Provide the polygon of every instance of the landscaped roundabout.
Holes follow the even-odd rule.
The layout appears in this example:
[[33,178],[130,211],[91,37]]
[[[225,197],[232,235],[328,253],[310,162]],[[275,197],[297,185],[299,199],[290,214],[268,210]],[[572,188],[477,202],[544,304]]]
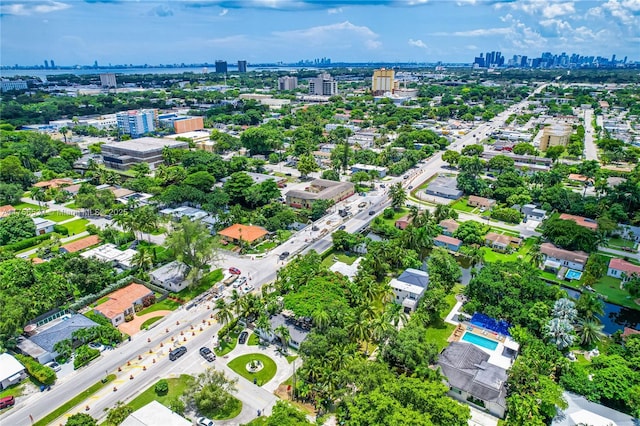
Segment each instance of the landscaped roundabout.
[[277,370],[276,363],[269,357],[265,355],[257,353],[253,353],[240,356],[230,361],[228,365],[233,371],[251,381],[261,386],[270,381],[275,375]]

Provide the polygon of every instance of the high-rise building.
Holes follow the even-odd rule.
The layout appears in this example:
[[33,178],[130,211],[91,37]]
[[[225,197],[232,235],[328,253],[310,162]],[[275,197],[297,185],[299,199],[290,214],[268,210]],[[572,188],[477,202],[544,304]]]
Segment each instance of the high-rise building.
[[332,96],[338,94],[338,84],[329,73],[322,73],[315,78],[309,79],[309,94],[314,95]]
[[51,68],[55,68],[55,63],[53,59],[52,58],[50,62],[51,64]]
[[155,130],[155,126],[157,111],[152,109],[147,109],[145,110],[135,110],[117,113],[116,116],[118,129],[120,133],[129,135],[133,138],[139,137],[147,133],[153,132]]
[[382,68],[374,71],[372,79],[372,91],[374,95],[378,95],[383,94],[386,92],[391,92],[395,89],[394,82],[394,78],[395,74],[394,70],[390,69]]
[[100,74],[100,76],[101,86],[105,88],[116,88],[117,86],[116,77],[115,73],[102,73],[104,74]]
[[227,62],[222,60],[217,60],[216,59],[215,64],[216,73],[227,73]]
[[278,89],[281,91],[291,90],[295,90],[296,89],[298,84],[298,80],[297,77],[293,76],[286,76],[278,78]]
[[556,146],[562,146],[566,147],[569,143],[572,131],[571,126],[559,123],[557,123],[544,127],[542,136],[540,140],[540,145],[539,147],[541,151],[546,151],[549,147]]
[[49,64],[48,60],[44,60],[44,65],[45,69],[49,69]]
[[247,61],[245,60],[239,60],[238,63],[238,72],[241,73],[246,73],[247,71]]

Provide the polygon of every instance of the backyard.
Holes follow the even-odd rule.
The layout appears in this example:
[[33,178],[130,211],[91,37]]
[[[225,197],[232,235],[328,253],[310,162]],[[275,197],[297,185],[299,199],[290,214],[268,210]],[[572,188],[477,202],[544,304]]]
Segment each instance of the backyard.
[[68,229],[69,233],[69,235],[75,235],[83,232],[86,230],[86,226],[90,223],[87,219],[77,219],[66,223],[61,226],[63,226]]
[[74,218],[74,216],[72,215],[56,211],[52,211],[42,216],[43,218],[57,223]]
[[637,244],[635,242],[620,238],[612,238],[608,239],[607,243],[610,248],[628,248],[632,249],[636,248]]
[[322,263],[323,266],[330,267],[338,261],[342,262],[348,265],[352,265],[359,256],[347,255],[343,253],[336,252],[332,250],[323,260]]
[[516,250],[511,253],[502,253],[495,251],[488,247],[483,247],[480,249],[483,253],[483,255],[485,262],[495,262],[499,261],[506,262],[513,262],[521,258],[525,259],[525,257],[531,249],[535,242],[534,239],[527,239],[518,250]]
[[616,278],[605,275],[596,282],[593,287],[596,292],[604,296],[607,301],[616,304],[634,309],[640,309],[640,306],[624,288],[620,288],[620,280]]

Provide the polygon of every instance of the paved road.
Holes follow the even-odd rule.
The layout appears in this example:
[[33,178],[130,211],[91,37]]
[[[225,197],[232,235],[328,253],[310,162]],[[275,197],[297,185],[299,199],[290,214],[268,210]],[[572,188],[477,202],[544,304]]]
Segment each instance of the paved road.
[[584,110],[584,123],[585,131],[584,150],[585,160],[598,160],[598,152],[594,140],[596,136],[595,131],[592,125],[593,114],[593,110],[589,108]]

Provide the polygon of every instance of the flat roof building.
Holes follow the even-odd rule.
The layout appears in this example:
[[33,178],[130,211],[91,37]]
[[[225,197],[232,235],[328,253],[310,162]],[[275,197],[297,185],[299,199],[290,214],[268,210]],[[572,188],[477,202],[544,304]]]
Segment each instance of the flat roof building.
[[137,138],[147,133],[155,131],[155,124],[157,117],[157,110],[151,109],[146,109],[142,110],[135,110],[116,113],[117,126],[120,133],[129,135],[133,138]]
[[338,94],[338,84],[329,73],[321,73],[315,78],[309,79],[309,95],[333,96]]
[[316,179],[304,190],[291,190],[286,193],[286,203],[292,207],[303,208],[310,208],[314,201],[319,200],[331,200],[336,203],[345,199],[354,194],[355,190],[354,184],[350,182],[341,182],[322,179]]
[[102,154],[105,166],[120,170],[127,170],[135,164],[142,163],[148,163],[152,171],[157,166],[163,162],[162,153],[164,147],[185,149],[189,147],[188,143],[186,142],[150,137],[142,137],[144,138],[133,139],[128,141],[108,143],[102,145]]
[[572,130],[571,126],[559,123],[556,123],[549,126],[544,127],[542,136],[540,140],[540,151],[546,151],[549,147],[556,146],[562,146],[566,147],[569,143]]
[[427,194],[440,197],[451,199],[458,199],[463,195],[463,191],[457,189],[457,182],[455,178],[444,176],[438,176],[429,184],[425,191]]

